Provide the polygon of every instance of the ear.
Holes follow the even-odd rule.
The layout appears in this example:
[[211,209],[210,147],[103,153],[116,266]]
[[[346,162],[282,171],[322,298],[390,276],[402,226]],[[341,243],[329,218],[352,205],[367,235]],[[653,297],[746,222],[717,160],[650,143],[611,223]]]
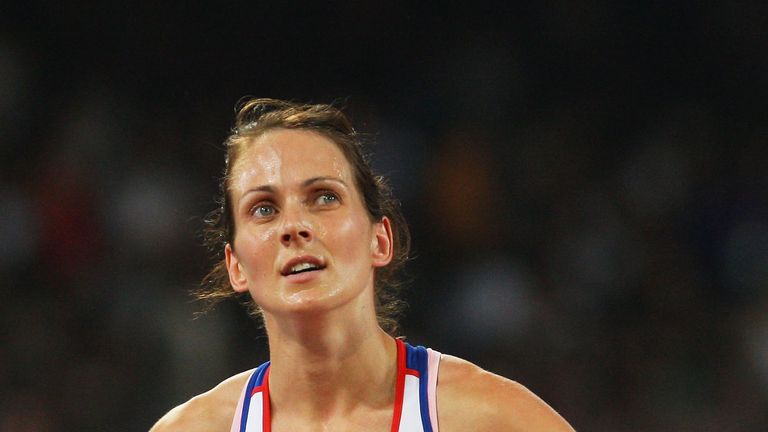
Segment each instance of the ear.
[[231,285],[236,292],[240,293],[248,291],[247,278],[243,269],[230,244],[228,242],[225,247],[225,259]]
[[371,246],[371,250],[374,267],[384,267],[390,263],[393,257],[393,250],[394,244],[391,223],[388,217],[384,216],[380,222],[374,224],[373,228]]

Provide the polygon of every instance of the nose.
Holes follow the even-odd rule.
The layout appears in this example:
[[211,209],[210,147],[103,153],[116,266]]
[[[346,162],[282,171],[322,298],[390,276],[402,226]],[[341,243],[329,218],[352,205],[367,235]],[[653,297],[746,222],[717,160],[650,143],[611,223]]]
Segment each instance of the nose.
[[305,228],[299,229],[289,229],[285,230],[281,236],[281,243],[286,246],[290,246],[291,243],[296,241],[307,242],[311,241],[312,237],[312,234],[310,230]]
[[313,240],[313,230],[310,223],[305,219],[303,211],[296,211],[289,214],[283,213],[286,218],[280,236],[280,240],[283,245],[287,247],[294,243],[306,243]]

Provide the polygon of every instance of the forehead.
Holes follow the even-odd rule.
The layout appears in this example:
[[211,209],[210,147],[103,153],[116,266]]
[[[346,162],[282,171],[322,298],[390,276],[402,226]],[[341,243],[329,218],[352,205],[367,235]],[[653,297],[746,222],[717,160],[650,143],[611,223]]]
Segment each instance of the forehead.
[[266,184],[305,180],[317,176],[335,177],[347,181],[351,180],[351,169],[348,161],[338,145],[320,133],[309,130],[293,129],[275,129],[266,132],[244,143],[239,156],[232,167],[232,188],[245,188],[255,182]]

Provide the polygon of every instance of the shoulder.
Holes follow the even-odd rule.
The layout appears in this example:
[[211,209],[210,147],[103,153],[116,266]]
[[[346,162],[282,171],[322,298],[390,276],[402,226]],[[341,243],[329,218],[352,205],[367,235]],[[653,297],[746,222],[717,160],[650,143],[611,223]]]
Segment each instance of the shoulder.
[[551,407],[524,386],[516,382],[484,370],[468,361],[449,355],[442,355],[438,377],[436,402],[440,428],[441,432],[448,432],[464,430],[489,431],[553,431],[572,432],[573,428]]
[[188,401],[172,409],[153,426],[150,432],[201,431],[220,431],[225,432],[230,430],[235,410],[242,390],[254,369],[241,373],[229,378],[207,392],[194,397]]

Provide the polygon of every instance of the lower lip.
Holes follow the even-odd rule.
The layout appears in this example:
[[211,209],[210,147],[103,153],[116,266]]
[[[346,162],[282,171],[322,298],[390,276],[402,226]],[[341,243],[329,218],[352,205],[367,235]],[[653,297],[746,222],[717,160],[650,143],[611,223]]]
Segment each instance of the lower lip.
[[303,272],[302,273],[292,274],[284,276],[290,283],[306,283],[318,278],[323,269],[318,269],[320,270],[315,270]]

